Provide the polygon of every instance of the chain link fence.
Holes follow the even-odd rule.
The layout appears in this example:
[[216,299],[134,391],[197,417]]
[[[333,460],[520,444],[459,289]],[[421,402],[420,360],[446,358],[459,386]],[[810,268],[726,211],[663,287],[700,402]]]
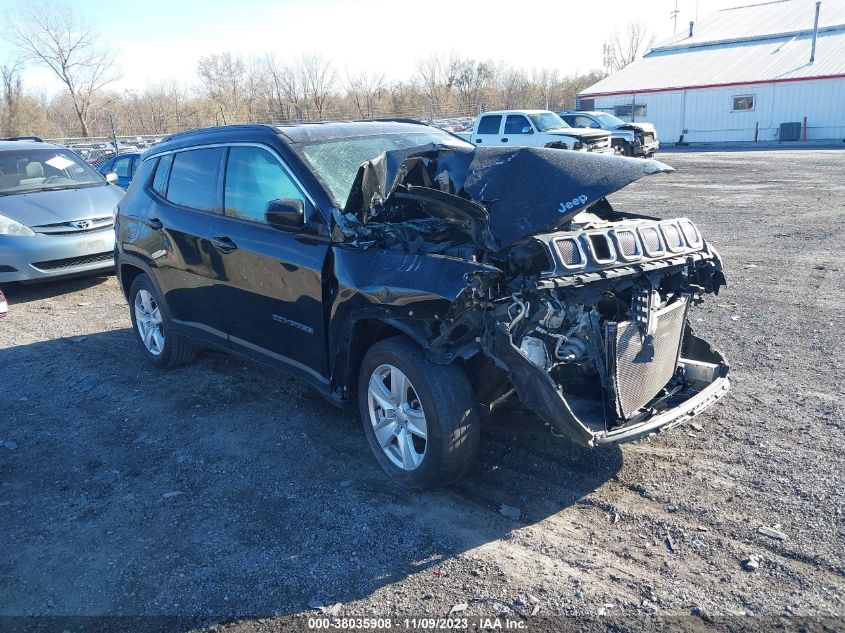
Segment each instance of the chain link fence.
[[113,137],[61,138],[45,139],[46,142],[64,146],[72,150],[82,157],[87,163],[96,169],[100,168],[106,161],[117,155],[132,152],[143,152],[161,141],[167,135],[141,135],[137,136],[117,136]]
[[[98,169],[107,161],[115,155],[133,152],[142,152],[154,146],[169,135],[169,134],[145,134],[126,136],[49,138],[44,141],[64,146],[76,152],[93,167]],[[461,132],[471,129],[474,120],[474,116],[459,116],[447,118],[437,118],[433,119],[412,117],[405,116],[384,117],[387,118],[412,118],[451,132]],[[281,124],[303,123],[308,121],[286,121]]]

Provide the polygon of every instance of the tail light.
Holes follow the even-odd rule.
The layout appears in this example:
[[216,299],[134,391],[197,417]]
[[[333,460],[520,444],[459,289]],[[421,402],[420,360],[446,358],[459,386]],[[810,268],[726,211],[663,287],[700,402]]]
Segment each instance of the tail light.
[[8,304],[4,294],[0,290],[0,318],[5,317],[8,312]]

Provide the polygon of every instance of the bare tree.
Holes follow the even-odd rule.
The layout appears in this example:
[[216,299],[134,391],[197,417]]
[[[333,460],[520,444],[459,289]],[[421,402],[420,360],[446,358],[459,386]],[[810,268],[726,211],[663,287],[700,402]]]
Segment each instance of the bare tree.
[[345,89],[347,95],[355,107],[358,116],[362,118],[373,118],[376,108],[376,101],[385,88],[385,75],[377,72],[372,74],[364,72],[351,76],[347,70]]
[[247,120],[254,121],[258,115],[258,102],[265,90],[262,65],[254,60],[245,60],[240,56],[227,52],[200,57],[197,72],[205,94],[213,103],[215,110],[224,124]]
[[87,137],[89,133],[89,120],[92,104],[98,92],[120,76],[115,67],[112,53],[100,45],[97,34],[92,27],[82,23],[69,8],[45,2],[21,4],[17,12],[9,17],[6,36],[25,58],[50,69],[65,87],[73,105],[82,136]]
[[613,34],[605,43],[609,58],[609,66],[616,71],[620,70],[642,56],[652,45],[654,41],[654,35],[649,35],[644,24],[636,22],[632,22],[627,25],[622,33],[615,29]]
[[269,53],[265,57],[264,63],[268,79],[269,109],[274,117],[280,121],[305,118],[306,104],[306,94],[301,77],[296,68],[279,63],[273,55]]
[[536,69],[532,72],[531,82],[536,89],[536,105],[543,109],[549,110],[553,105],[557,103],[556,94],[560,87],[560,82],[557,69],[551,69],[543,68],[538,70]]
[[430,118],[433,119],[439,116],[441,108],[442,64],[439,58],[433,56],[428,58],[416,61],[415,70],[414,81],[428,101],[429,113]]
[[11,137],[17,135],[17,123],[20,104],[23,92],[20,73],[22,66],[21,61],[17,60],[0,66],[0,79],[2,83],[0,87],[0,98],[2,98],[2,109],[0,113],[0,135]]
[[494,65],[489,62],[476,62],[472,59],[458,60],[454,87],[458,97],[458,108],[462,115],[469,114],[473,115],[482,110],[485,93],[494,78]]
[[336,74],[334,67],[330,61],[317,54],[310,54],[299,57],[296,66],[307,102],[312,107],[317,120],[322,119],[327,103],[332,96]]

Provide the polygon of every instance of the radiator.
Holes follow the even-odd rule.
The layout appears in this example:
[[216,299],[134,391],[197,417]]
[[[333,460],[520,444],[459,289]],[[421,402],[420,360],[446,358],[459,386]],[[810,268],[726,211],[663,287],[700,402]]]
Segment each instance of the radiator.
[[652,316],[656,320],[653,337],[645,337],[635,321],[609,323],[605,326],[606,366],[609,387],[617,416],[628,419],[657,395],[673,376],[676,370],[681,346],[688,301],[684,298],[658,310]]

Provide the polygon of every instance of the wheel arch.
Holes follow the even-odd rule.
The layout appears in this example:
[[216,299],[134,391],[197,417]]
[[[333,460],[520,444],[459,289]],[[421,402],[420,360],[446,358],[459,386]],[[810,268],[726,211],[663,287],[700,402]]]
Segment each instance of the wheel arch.
[[147,274],[154,286],[161,296],[164,296],[150,265],[142,259],[130,255],[122,254],[116,260],[116,272],[121,289],[128,302],[129,294],[134,280],[141,274]]
[[351,323],[345,344],[337,351],[332,379],[334,389],[340,392],[341,397],[347,401],[354,402],[357,398],[357,385],[361,364],[366,353],[373,345],[382,340],[405,335],[422,349],[426,349],[426,338],[424,334],[409,323],[393,319],[376,317],[363,317],[355,320]]

